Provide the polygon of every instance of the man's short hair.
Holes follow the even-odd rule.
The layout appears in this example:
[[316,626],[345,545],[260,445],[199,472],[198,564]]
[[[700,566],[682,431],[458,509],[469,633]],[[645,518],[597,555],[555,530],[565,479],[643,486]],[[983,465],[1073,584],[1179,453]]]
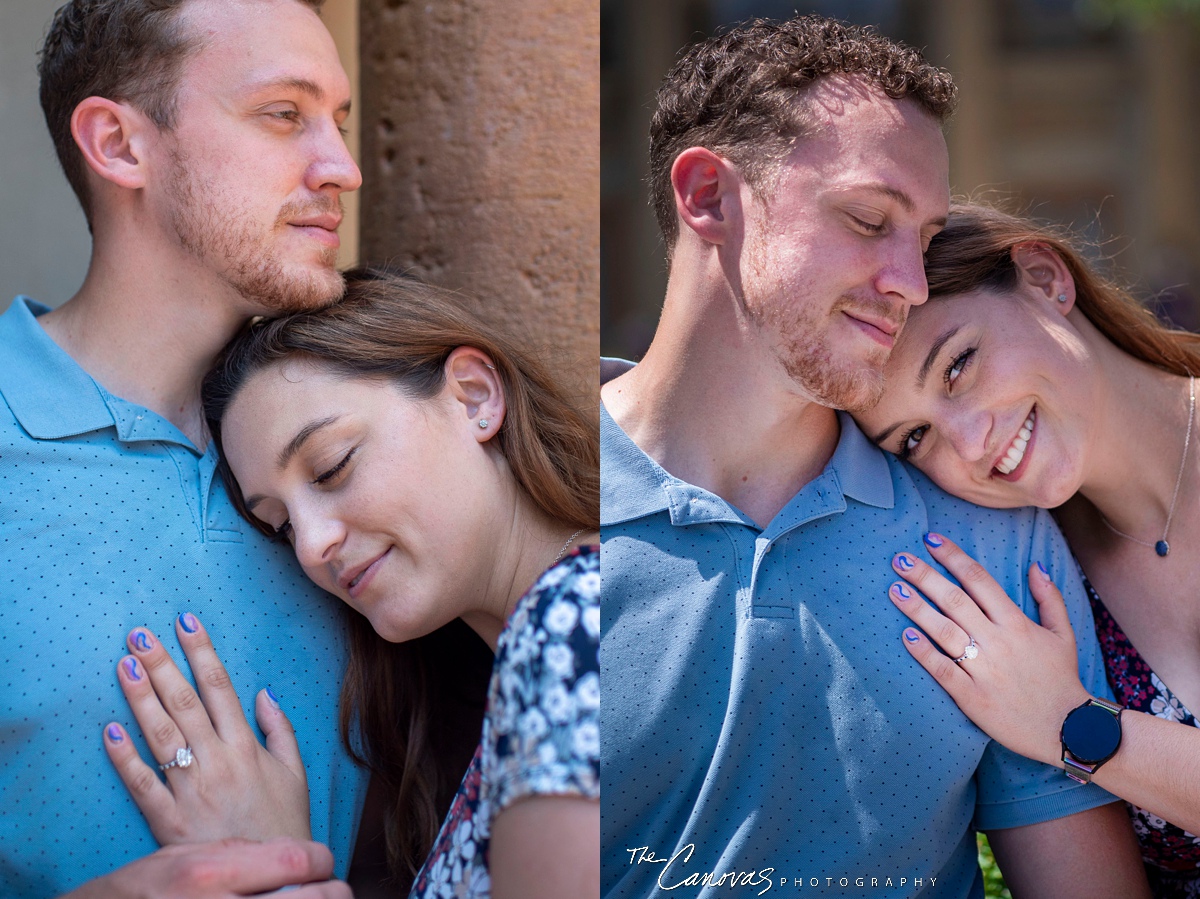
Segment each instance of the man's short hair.
[[[39,56],[40,101],[61,166],[81,204],[90,226],[92,213],[85,162],[71,135],[71,119],[77,105],[89,96],[97,96],[134,105],[164,131],[174,128],[178,82],[184,61],[200,47],[197,39],[185,32],[178,13],[189,0],[71,0],[57,10]],[[325,0],[296,0],[318,11]]]
[[802,16],[781,22],[755,19],[690,47],[669,72],[657,93],[657,108],[651,121],[650,180],[652,205],[670,253],[678,237],[678,222],[670,173],[676,157],[688,147],[703,146],[736,164],[754,191],[761,196],[767,180],[798,140],[811,132],[815,124],[810,108],[801,100],[804,91],[822,77],[845,75],[861,77],[893,99],[911,97],[943,124],[953,110],[958,92],[948,71],[930,65],[918,51],[884,37],[867,28],[816,16]]

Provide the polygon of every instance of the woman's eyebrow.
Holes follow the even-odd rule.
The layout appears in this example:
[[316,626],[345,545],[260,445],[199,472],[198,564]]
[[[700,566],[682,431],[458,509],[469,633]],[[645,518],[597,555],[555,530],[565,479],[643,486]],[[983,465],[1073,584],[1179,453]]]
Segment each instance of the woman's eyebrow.
[[282,449],[276,460],[277,468],[281,470],[285,468],[298,451],[302,448],[303,444],[316,432],[338,420],[339,416],[336,415],[313,421],[301,428],[288,444]]
[[934,340],[917,376],[917,387],[923,389],[929,372],[933,366],[937,356],[948,341],[960,330],[960,326],[953,326]]

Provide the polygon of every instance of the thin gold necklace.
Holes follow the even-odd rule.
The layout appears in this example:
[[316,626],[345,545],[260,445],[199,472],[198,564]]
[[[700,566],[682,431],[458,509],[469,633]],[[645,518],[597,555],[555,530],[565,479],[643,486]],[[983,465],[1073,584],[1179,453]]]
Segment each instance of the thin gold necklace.
[[1153,548],[1160,557],[1166,557],[1169,553],[1170,547],[1167,539],[1175,510],[1189,449],[1195,410],[1195,377],[1189,374],[1190,382],[1190,394],[1189,417],[1185,438],[1183,453],[1162,537],[1158,542],[1151,543],[1132,536],[1118,529],[1110,523],[1104,515],[1100,515],[1102,522],[1115,534],[1137,544]]

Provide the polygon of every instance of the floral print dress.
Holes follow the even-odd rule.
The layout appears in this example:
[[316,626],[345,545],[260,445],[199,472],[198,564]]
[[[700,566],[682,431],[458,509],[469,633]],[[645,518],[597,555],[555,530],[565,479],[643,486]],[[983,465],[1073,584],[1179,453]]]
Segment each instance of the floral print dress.
[[[1084,585],[1092,605],[1097,634],[1105,662],[1107,676],[1117,702],[1127,708],[1193,727],[1199,726],[1196,718],[1150,668],[1108,611],[1090,582],[1084,576]],[[1137,806],[1127,804],[1155,899],[1200,899],[1200,837],[1185,830]]]
[[521,798],[537,795],[570,795],[599,800],[599,672],[600,580],[598,547],[580,547],[546,571],[519,601],[499,637],[480,742],[427,861],[415,880],[409,899],[483,899],[490,896],[488,857],[492,821],[500,812]]

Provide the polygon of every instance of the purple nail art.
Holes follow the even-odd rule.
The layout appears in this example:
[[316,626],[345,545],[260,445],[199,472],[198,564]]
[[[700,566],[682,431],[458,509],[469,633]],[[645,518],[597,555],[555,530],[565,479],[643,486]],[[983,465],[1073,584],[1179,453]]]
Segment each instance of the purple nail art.
[[903,583],[897,583],[893,585],[893,589],[903,601],[911,598],[912,594]]
[[901,554],[896,557],[895,563],[896,567],[903,571],[911,570],[915,567],[913,562],[907,555]]
[[904,636],[907,641],[911,643],[915,643],[919,641],[920,638],[918,633],[912,628],[906,628],[904,632]]
[[141,651],[147,651],[151,649],[153,645],[151,638],[146,631],[137,630],[132,634],[131,639],[132,645],[137,649]]
[[267,697],[269,701],[276,709],[280,709],[279,697],[271,688],[270,686],[266,686],[266,691]]
[[935,533],[931,532],[924,535],[924,542],[931,547],[937,548],[943,545],[943,538]]
[[133,680],[140,681],[143,676],[138,670],[138,664],[135,658],[130,657],[125,659],[123,663],[126,669],[127,673]]
[[124,738],[119,728],[114,724],[110,724],[106,731],[108,737],[111,742],[116,743],[124,742]]
[[1048,572],[1045,566],[1039,561],[1036,564],[1039,569],[1044,576],[1049,577]]
[[188,612],[184,612],[179,615],[179,622],[186,633],[195,633],[198,629],[198,621],[192,613]]

